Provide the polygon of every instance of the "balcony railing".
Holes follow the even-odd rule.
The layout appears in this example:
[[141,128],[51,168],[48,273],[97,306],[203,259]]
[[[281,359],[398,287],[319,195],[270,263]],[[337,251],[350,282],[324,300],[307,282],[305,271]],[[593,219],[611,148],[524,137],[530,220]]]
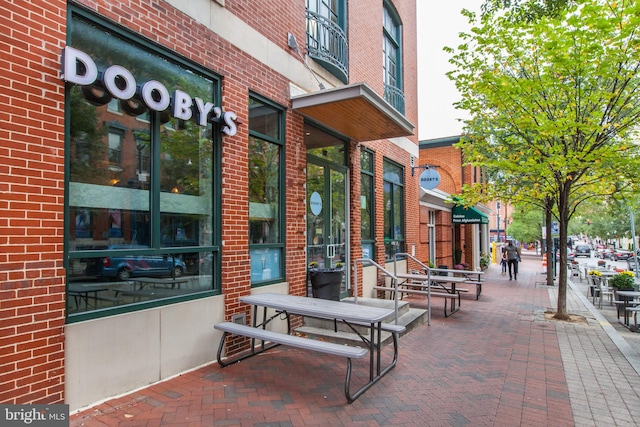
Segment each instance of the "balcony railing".
[[394,86],[384,84],[384,99],[391,105],[399,112],[404,115],[405,113],[405,97],[403,91],[398,88]]
[[346,35],[344,31],[337,25],[326,18],[311,11],[307,10],[307,48],[309,56],[319,62],[329,71],[344,83],[348,83],[348,49]]

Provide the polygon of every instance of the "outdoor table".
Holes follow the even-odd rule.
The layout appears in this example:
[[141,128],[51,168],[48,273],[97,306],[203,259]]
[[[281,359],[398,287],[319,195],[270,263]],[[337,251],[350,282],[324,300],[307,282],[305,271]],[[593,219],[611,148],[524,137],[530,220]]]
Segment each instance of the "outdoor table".
[[[253,327],[264,328],[267,323],[283,314],[286,316],[288,332],[290,335],[290,314],[343,322],[352,328],[369,348],[369,381],[354,393],[347,396],[348,400],[353,401],[379,380],[396,365],[398,354],[397,337],[394,333],[394,354],[392,362],[385,367],[381,368],[381,336],[383,320],[395,314],[393,309],[374,307],[354,303],[272,293],[266,293],[240,297],[239,301],[254,306],[253,319]],[[370,334],[368,338],[360,334],[353,326],[364,326],[368,326]],[[259,306],[264,309],[262,324],[257,324],[257,315]],[[267,309],[274,309],[277,313],[267,319]]]
[[129,284],[129,282],[72,282],[67,285],[69,295],[74,297],[77,307],[79,308],[78,301],[84,301],[85,305],[85,308],[89,309],[89,301],[93,300],[95,309],[97,306],[97,302],[99,298],[98,292],[109,290],[111,288]]
[[[428,321],[430,325],[431,311],[431,290],[434,283],[441,285],[443,290],[447,293],[453,295],[458,294],[458,307],[455,306],[455,298],[451,298],[451,307],[449,312],[447,312],[445,300],[445,318],[460,310],[460,302],[459,293],[456,289],[456,283],[463,283],[468,280],[466,277],[448,276],[442,276],[431,274],[423,274],[397,273],[396,276],[399,279],[404,279],[405,281],[396,285],[399,286],[410,281],[422,282],[424,287],[427,289],[427,299]],[[449,283],[451,288],[446,288],[442,283]]]
[[156,286],[157,285],[161,285],[166,286],[170,285],[173,290],[176,286],[179,290],[181,285],[191,280],[187,277],[181,277],[173,278],[169,277],[163,278],[160,277],[156,278],[144,276],[146,277],[142,277],[132,278],[130,280],[139,284],[141,291],[147,284]]
[[456,283],[463,283],[469,280],[465,277],[445,276],[420,274],[402,273],[397,273],[396,276],[400,279],[405,279],[405,282],[409,280],[413,280],[425,283],[429,282],[429,286],[434,283],[449,283],[451,286],[450,293],[456,293]]
[[618,297],[622,297],[622,301],[624,302],[622,309],[624,312],[624,325],[629,328],[629,313],[626,309],[629,307],[637,305],[634,302],[635,299],[640,298],[640,291],[617,291],[616,293]]

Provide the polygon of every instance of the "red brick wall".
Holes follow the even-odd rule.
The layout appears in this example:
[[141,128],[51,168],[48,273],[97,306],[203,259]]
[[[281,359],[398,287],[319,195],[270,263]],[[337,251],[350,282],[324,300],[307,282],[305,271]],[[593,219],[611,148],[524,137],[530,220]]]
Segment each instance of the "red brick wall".
[[52,1],[26,5],[14,2],[3,2],[0,6],[0,17],[3,22],[2,60],[0,64],[0,91],[3,95],[0,109],[0,247],[0,403],[62,402],[64,385],[64,325],[65,307],[62,257],[63,249],[64,131],[63,109],[64,91],[60,81],[59,57],[64,38],[66,21],[66,1]]
[[[382,19],[383,13],[382,2],[375,0],[363,0],[355,2],[348,2],[349,34],[349,76],[350,82],[364,81],[382,96],[384,92],[384,83],[382,79]],[[383,201],[383,159],[386,158],[405,166],[405,248],[409,253],[414,246],[418,255],[421,251],[419,221],[419,196],[418,175],[412,176],[410,166],[410,155],[390,141],[382,140],[365,142],[361,144],[374,151],[375,163],[375,178],[374,176],[376,214],[375,218],[376,262],[383,266],[385,261]],[[405,115],[410,122],[415,125],[414,135],[407,138],[417,145],[418,141],[417,112],[417,82],[416,78],[417,62],[417,47],[415,13],[415,2],[406,2],[394,1],[396,8],[401,17],[403,28],[403,87],[405,98]],[[357,158],[358,167],[353,169],[351,195],[352,193],[352,216],[357,209],[357,218],[361,217],[359,211],[360,179],[359,172],[359,151],[353,151],[354,164]],[[360,229],[353,227],[352,232],[352,257],[361,258]]]
[[[471,184],[480,180],[480,170],[471,166],[463,166],[463,157],[460,149],[451,145],[439,147],[425,148],[420,149],[420,164],[437,165],[441,180],[438,189],[453,195],[460,193],[464,184]],[[473,265],[473,226],[455,225],[451,232],[452,223],[450,214],[441,212],[437,220],[437,227],[440,231],[440,235],[436,237],[438,263],[452,267],[454,263],[453,253],[456,248],[462,249],[463,253],[461,261]],[[452,246],[451,242],[452,237],[454,241]]]
[[[0,260],[0,403],[58,403],[64,401],[64,336],[65,304],[63,256],[64,162],[64,89],[60,76],[60,52],[65,43],[66,19],[66,1],[54,0],[25,6],[6,2],[0,5],[0,16],[12,26],[7,27],[0,66],[0,86],[5,100],[0,105],[0,209],[0,241],[3,248]],[[289,105],[289,81],[236,49],[226,41],[160,0],[99,1],[81,0],[76,2],[224,76],[222,108],[236,112],[242,122],[235,136],[222,138],[222,240],[223,244],[222,281],[226,304],[226,319],[243,310],[237,298],[250,291],[250,272],[248,247],[247,124],[248,95],[253,91],[285,106]],[[286,140],[286,277],[292,294],[306,294],[305,190],[306,150],[303,141],[301,116],[288,110],[287,115]],[[382,11],[380,1],[349,2],[351,81],[366,81],[382,96],[381,69],[370,64],[381,64]],[[282,47],[286,46],[287,33],[292,31],[303,49],[305,44],[304,2],[272,1],[266,3],[226,0],[226,7]],[[415,12],[414,2],[400,2],[405,31],[404,48],[406,115],[417,126]],[[375,141],[367,145],[376,150],[376,231],[378,261],[384,262],[382,199],[382,158],[386,157],[405,165],[409,165],[409,154],[388,141]],[[407,167],[405,177],[407,248],[418,243],[418,182]],[[351,203],[353,256],[360,257],[359,196],[359,148],[352,143]],[[417,144],[417,127],[411,141]]]
[[[437,166],[437,170],[440,175],[441,179],[438,189],[449,194],[454,194],[459,193],[463,183],[461,151],[451,145],[439,147],[425,148],[420,149],[420,164],[427,164]],[[450,268],[453,268],[454,262],[454,247],[461,247],[460,232],[460,226],[453,226],[450,212],[436,211],[436,265],[445,265]],[[455,243],[452,242],[455,236]]]
[[225,8],[247,24],[281,48],[287,50],[287,32],[294,34],[300,50],[300,54],[304,56],[306,52],[306,1],[276,0],[261,1],[249,0],[225,0]]

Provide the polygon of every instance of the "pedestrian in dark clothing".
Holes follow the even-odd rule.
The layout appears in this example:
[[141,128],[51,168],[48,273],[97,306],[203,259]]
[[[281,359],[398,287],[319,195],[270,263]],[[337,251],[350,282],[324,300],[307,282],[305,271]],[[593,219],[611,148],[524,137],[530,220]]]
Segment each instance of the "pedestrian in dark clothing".
[[520,259],[520,249],[514,245],[512,240],[509,240],[505,249],[507,260],[509,276],[509,280],[513,279],[517,280],[518,267],[518,263]]

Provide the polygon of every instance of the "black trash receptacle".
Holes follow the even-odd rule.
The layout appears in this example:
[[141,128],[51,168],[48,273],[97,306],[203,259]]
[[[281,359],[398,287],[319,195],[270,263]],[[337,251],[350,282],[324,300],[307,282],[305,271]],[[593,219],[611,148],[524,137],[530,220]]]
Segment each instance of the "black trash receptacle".
[[343,274],[343,270],[310,270],[309,274],[312,290],[312,296],[316,298],[340,301],[340,290]]

